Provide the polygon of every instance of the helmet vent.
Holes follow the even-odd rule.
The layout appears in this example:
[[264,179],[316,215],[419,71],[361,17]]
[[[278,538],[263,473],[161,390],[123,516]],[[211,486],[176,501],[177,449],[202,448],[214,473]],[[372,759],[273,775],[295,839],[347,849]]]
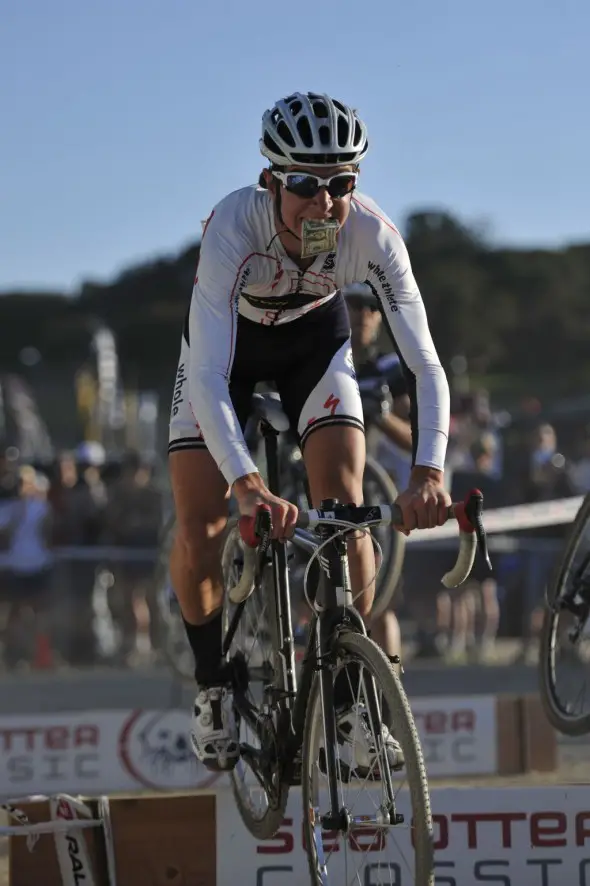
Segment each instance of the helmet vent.
[[295,147],[295,140],[288,126],[285,121],[281,119],[277,126],[277,133],[281,139],[287,143],[291,147]]
[[318,101],[313,102],[313,110],[316,117],[322,119],[328,118],[329,116],[328,110],[324,102]]
[[313,146],[313,136],[309,122],[306,116],[302,116],[297,121],[297,128],[304,145],[309,148]]
[[338,144],[341,146],[345,146],[347,143],[349,135],[349,127],[346,118],[339,115],[338,118],[337,128],[337,132]]

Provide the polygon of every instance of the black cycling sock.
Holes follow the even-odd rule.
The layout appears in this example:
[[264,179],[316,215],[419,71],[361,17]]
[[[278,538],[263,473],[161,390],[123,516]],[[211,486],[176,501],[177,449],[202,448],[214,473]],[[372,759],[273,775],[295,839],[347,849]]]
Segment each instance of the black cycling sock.
[[187,636],[195,658],[195,678],[198,684],[203,686],[216,685],[220,680],[222,669],[222,615],[221,611],[206,623],[198,626],[190,623],[183,618]]

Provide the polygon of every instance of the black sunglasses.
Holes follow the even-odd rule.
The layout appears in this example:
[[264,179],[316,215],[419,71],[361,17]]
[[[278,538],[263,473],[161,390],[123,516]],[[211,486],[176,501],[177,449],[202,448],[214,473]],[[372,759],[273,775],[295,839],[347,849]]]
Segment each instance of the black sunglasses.
[[326,187],[331,198],[343,198],[354,191],[358,177],[358,173],[338,173],[328,178],[323,178],[314,174],[301,172],[281,172],[272,170],[272,175],[281,182],[288,191],[301,198],[311,199],[317,195],[322,187]]

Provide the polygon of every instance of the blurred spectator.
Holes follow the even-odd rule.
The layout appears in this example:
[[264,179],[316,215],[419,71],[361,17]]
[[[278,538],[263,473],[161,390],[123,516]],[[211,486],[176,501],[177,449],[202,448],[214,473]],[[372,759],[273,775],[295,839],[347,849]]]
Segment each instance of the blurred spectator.
[[[494,562],[494,574],[489,574],[487,569],[478,558],[469,581],[450,592],[441,590],[439,608],[442,619],[441,629],[445,629],[449,638],[445,643],[453,660],[458,662],[476,658],[482,660],[493,659],[500,620],[499,590]],[[493,509],[503,505],[503,482],[497,475],[495,469],[496,437],[485,431],[472,446],[470,454],[473,468],[456,471],[453,476],[451,495],[454,501],[463,500],[472,489],[477,488],[484,494],[484,509]]]
[[[109,604],[114,622],[120,633],[119,659],[123,662],[132,663],[143,653],[148,659],[157,659],[157,651],[162,648],[161,637],[161,616],[153,582],[154,561],[130,558],[114,561],[113,566],[114,583],[109,592]],[[120,477],[111,486],[105,516],[106,539],[108,543],[118,546],[149,551],[157,547],[162,515],[162,497],[152,480],[152,469],[143,463],[136,452],[128,452],[124,459]]]
[[478,431],[478,438],[474,443],[478,442],[485,447],[486,459],[485,473],[498,480],[503,475],[504,452],[503,441],[500,433],[501,421],[503,417],[492,412],[490,403],[489,392],[482,389],[475,394],[472,407],[473,413],[473,422]]
[[531,440],[528,461],[528,470],[524,474],[524,478],[522,500],[526,502],[546,501],[569,496],[573,494],[573,488],[568,475],[568,467],[565,456],[558,450],[557,437],[554,427],[550,424],[541,424],[534,430]]
[[451,495],[454,501],[463,500],[468,493],[474,488],[478,488],[484,495],[484,508],[489,509],[499,507],[504,504],[503,491],[503,485],[497,473],[497,438],[493,433],[485,432],[478,437],[470,446],[469,457],[464,459],[462,467],[456,467],[453,473],[451,488]]
[[488,391],[482,390],[473,395],[461,398],[455,404],[451,420],[449,447],[447,460],[453,471],[482,473],[496,480],[500,480],[503,475],[504,465],[504,446],[500,430],[507,418],[504,414],[496,416],[491,410]]
[[[478,563],[468,582],[451,591],[439,591],[439,612],[441,619],[440,628],[448,633],[448,640],[443,644],[448,650],[448,658],[457,663],[473,658],[485,659],[493,657],[500,616],[497,584],[495,578],[487,574],[487,568],[481,568]],[[472,489],[477,488],[483,493],[485,508],[493,508],[502,505],[502,485],[500,480],[497,454],[498,446],[498,435],[489,430],[478,432],[462,462],[462,466],[455,469],[452,480],[451,494],[454,501],[463,500]],[[479,613],[481,622],[478,631],[477,618]]]
[[62,454],[58,462],[57,474],[51,489],[50,498],[55,514],[54,536],[56,544],[65,546],[80,545],[90,545],[98,543],[103,530],[103,510],[106,505],[106,490],[95,472],[96,468],[87,468],[83,474],[72,454],[66,452]]
[[[85,464],[79,465],[71,453],[65,451],[58,461],[57,474],[52,485],[50,497],[54,512],[54,540],[56,545],[66,548],[86,548],[98,544],[104,531],[104,513],[107,493],[96,466]],[[74,665],[93,664],[97,658],[96,639],[93,627],[93,595],[97,566],[96,560],[89,555],[78,557],[73,552],[72,556],[61,556],[58,566],[58,587],[56,607],[59,613],[60,647],[63,658],[69,663]]]
[[11,501],[11,529],[9,559],[9,585],[10,591],[8,612],[5,629],[4,654],[5,663],[10,669],[24,664],[47,668],[52,663],[48,616],[54,566],[54,557],[52,549],[52,513],[47,498],[50,483],[45,476],[38,473],[30,466],[22,466],[19,472],[19,497]]

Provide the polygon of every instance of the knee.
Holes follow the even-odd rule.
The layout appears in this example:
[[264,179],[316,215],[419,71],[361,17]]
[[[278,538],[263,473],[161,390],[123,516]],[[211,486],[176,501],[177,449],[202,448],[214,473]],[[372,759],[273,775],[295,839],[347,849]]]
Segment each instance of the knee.
[[192,569],[206,566],[211,563],[215,563],[219,558],[223,533],[227,521],[225,517],[209,517],[205,515],[194,515],[184,519],[178,523],[176,539],[176,547],[188,567]]
[[363,474],[346,465],[335,465],[333,469],[330,469],[325,472],[323,481],[322,498],[335,498],[345,504],[353,503],[356,505],[361,505],[363,500]]
[[353,502],[358,505],[362,502],[362,496],[365,453],[365,443],[363,434],[356,428],[335,426],[315,430],[309,437],[304,448],[304,456],[314,505],[322,499],[335,498],[345,503]]

